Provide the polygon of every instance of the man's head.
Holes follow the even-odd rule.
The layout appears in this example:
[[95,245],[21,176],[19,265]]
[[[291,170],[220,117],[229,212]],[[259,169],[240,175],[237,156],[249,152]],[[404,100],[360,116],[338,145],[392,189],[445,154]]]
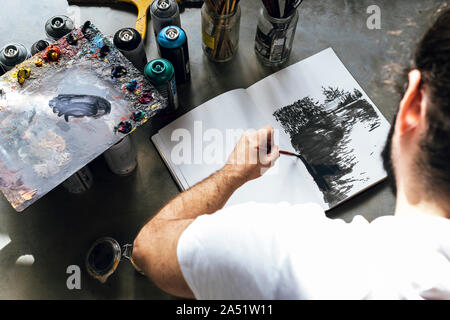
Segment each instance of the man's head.
[[439,202],[446,206],[450,206],[450,10],[446,10],[426,33],[417,48],[415,56],[415,67],[409,74],[409,85],[401,102],[383,153],[384,164],[397,195],[402,194],[410,204],[414,204],[426,199]]

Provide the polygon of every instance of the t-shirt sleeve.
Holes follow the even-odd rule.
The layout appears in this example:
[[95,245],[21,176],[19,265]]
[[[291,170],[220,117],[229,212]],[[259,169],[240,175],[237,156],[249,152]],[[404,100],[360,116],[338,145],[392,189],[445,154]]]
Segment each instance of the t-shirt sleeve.
[[[184,278],[197,299],[293,299],[346,297],[345,290],[353,294],[347,298],[359,298],[365,294],[364,274],[360,274],[358,263],[363,252],[355,243],[354,238],[358,236],[348,228],[349,224],[339,220],[328,219],[321,208],[317,204],[291,205],[286,203],[272,204],[247,203],[223,209],[214,214],[200,216],[184,231],[179,240],[177,250],[178,259]],[[353,277],[356,287],[347,284],[348,277]],[[342,276],[347,277],[346,281],[340,280]],[[334,272],[342,273],[337,277]]]

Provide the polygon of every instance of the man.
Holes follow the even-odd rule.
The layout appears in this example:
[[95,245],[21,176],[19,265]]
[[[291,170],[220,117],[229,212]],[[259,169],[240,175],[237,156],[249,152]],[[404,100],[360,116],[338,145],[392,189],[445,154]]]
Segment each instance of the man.
[[[422,299],[450,299],[450,10],[446,10],[426,34],[417,48],[414,69],[410,71],[408,88],[402,100],[383,155],[386,167],[397,197],[395,215],[381,217],[370,223],[358,216],[351,223],[328,219],[317,204],[269,204],[249,203],[222,209],[234,191],[248,181],[257,178],[280,156],[276,145],[259,157],[255,156],[267,147],[267,141],[271,141],[273,128],[266,127],[255,133],[244,134],[223,169],[174,199],[143,227],[134,243],[133,257],[138,266],[162,289],[174,295],[202,299],[395,299],[399,298]],[[248,161],[256,157],[259,161]]]

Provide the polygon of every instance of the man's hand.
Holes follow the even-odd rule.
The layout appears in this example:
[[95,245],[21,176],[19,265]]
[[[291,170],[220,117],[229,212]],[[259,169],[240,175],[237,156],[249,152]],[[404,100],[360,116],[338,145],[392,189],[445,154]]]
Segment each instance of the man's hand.
[[247,133],[242,136],[231,155],[225,167],[172,200],[154,217],[143,227],[134,241],[133,254],[133,259],[138,267],[161,288],[167,292],[179,296],[193,298],[194,296],[183,276],[177,257],[177,247],[179,238],[185,229],[199,216],[205,214],[211,214],[222,208],[234,192],[243,184],[262,175],[276,160],[279,156],[279,148],[273,145],[273,127],[267,126],[253,133]]
[[240,177],[246,182],[255,179],[259,177],[272,166],[279,157],[279,148],[273,144],[273,136],[274,130],[272,126],[266,126],[255,132],[245,132],[238,142],[234,150],[229,157],[226,165],[223,170]]

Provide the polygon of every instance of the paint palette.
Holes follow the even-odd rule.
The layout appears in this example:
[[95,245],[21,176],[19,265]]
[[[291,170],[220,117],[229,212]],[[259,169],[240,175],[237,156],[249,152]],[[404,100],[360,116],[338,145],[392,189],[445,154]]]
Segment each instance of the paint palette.
[[17,66],[0,78],[0,190],[16,211],[22,211],[73,174],[167,106],[167,102],[133,65],[120,52],[114,45],[112,39],[103,35],[94,25],[87,22],[82,27],[75,30],[26,61]]

